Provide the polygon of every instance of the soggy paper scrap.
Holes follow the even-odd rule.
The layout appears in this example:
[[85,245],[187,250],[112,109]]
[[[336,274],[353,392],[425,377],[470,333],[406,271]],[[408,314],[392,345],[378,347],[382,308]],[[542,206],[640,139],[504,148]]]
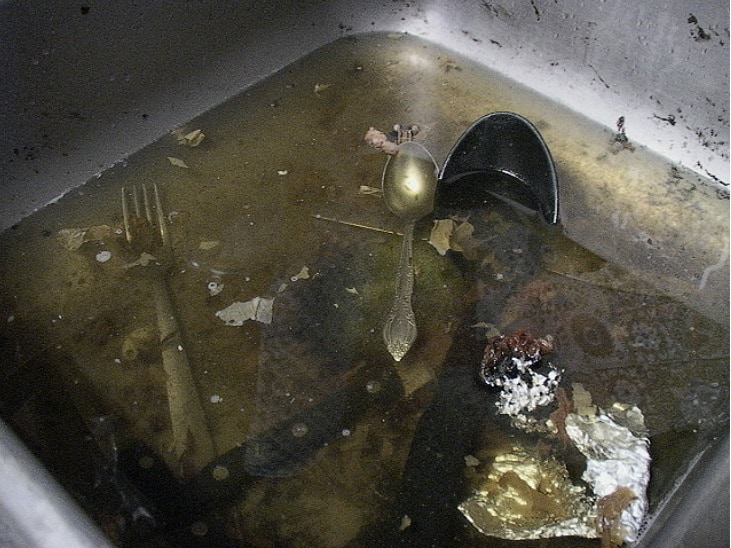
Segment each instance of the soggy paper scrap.
[[364,185],[359,185],[359,195],[363,195],[382,196],[383,192],[381,188]]
[[140,256],[137,260],[130,263],[125,264],[124,267],[125,269],[130,268],[137,266],[146,266],[153,261],[157,261],[156,257],[146,252],[142,252]]
[[439,219],[434,221],[430,236],[429,242],[437,251],[443,257],[450,248],[450,237],[453,232],[456,223],[451,219]]
[[305,279],[309,279],[311,276],[309,272],[309,267],[305,266],[303,266],[299,272],[291,277],[290,279],[292,282],[296,282],[296,281]]
[[63,247],[70,250],[78,250],[85,242],[101,240],[111,235],[113,231],[112,227],[108,225],[97,225],[95,226],[80,228],[66,228],[59,230],[57,237]]
[[206,251],[211,250],[219,246],[220,246],[220,241],[214,240],[210,240],[206,241],[201,241],[198,247],[198,249]]
[[479,242],[473,238],[474,230],[474,226],[470,223],[466,221],[458,222],[453,219],[438,219],[434,221],[429,240],[429,242],[437,251],[441,255],[445,255],[448,250],[462,253],[468,258],[472,258],[475,249]]
[[324,83],[316,83],[314,87],[314,92],[315,94],[319,94],[332,86],[334,84]]
[[188,169],[189,167],[183,160],[175,157],[172,157],[168,156],[167,158],[172,165],[178,167]]
[[216,316],[230,326],[241,326],[248,320],[254,320],[266,324],[271,324],[272,320],[273,299],[259,297],[255,297],[247,302],[235,302],[226,308],[216,312]]
[[172,131],[171,133],[176,139],[180,146],[195,147],[199,146],[205,137],[205,134],[199,129],[188,132],[180,128]]

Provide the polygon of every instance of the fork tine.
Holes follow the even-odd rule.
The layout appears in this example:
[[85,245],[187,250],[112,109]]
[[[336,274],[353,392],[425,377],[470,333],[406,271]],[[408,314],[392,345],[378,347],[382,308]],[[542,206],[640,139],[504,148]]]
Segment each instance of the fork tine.
[[142,193],[145,212],[146,218],[150,224],[154,224],[153,217],[150,200],[149,198],[148,191],[146,184],[142,184]]
[[123,214],[123,221],[126,240],[129,244],[132,240],[131,227],[129,209],[126,187],[122,187],[121,190],[122,210]]
[[135,215],[137,218],[141,218],[141,207],[138,189],[137,185],[132,187],[133,200]]
[[163,244],[168,251],[171,247],[171,242],[169,230],[166,220],[159,189],[157,183],[153,183],[153,187],[155,200],[155,205],[157,216],[157,221]]

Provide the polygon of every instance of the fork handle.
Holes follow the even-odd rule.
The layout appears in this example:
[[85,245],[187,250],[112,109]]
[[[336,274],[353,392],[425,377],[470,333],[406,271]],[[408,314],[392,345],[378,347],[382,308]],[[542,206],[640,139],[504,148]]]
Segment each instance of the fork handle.
[[166,376],[167,391],[173,437],[173,448],[184,475],[199,471],[216,456],[211,434],[185,349],[180,324],[165,275],[155,276],[154,295],[163,366]]

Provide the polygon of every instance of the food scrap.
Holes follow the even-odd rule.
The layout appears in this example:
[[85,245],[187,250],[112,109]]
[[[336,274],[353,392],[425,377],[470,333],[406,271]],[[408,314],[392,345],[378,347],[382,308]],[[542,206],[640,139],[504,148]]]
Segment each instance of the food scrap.
[[359,194],[364,195],[382,196],[383,192],[381,188],[364,185],[359,185]]
[[58,239],[62,246],[69,250],[78,250],[84,243],[92,241],[99,241],[113,234],[113,228],[108,225],[98,225],[82,228],[67,228],[59,230],[58,235]]
[[174,157],[172,157],[168,156],[167,158],[169,161],[171,165],[182,168],[187,169],[189,169],[189,166],[181,159]]
[[551,352],[553,348],[551,337],[535,338],[520,330],[508,336],[502,335],[493,338],[488,344],[478,374],[481,380],[488,386],[502,388],[496,405],[500,414],[505,414],[519,422],[526,423],[529,418],[525,415],[538,407],[547,405],[555,399],[555,391],[562,377],[562,372],[550,364],[545,365],[542,372],[537,370],[542,361],[543,355]]
[[474,226],[470,223],[464,220],[457,220],[451,219],[439,219],[434,221],[430,235],[429,243],[435,248],[440,255],[445,255],[450,250],[463,253],[467,259],[472,259],[476,257],[476,250],[480,242],[473,237],[474,231]]
[[254,320],[266,324],[271,324],[272,320],[273,299],[259,297],[255,297],[247,302],[235,302],[226,308],[215,313],[215,315],[229,326],[242,326],[248,320]]
[[299,280],[309,279],[311,276],[309,272],[309,267],[305,266],[303,266],[300,271],[296,274],[290,277],[291,282],[295,282]]
[[330,84],[316,83],[314,87],[314,93],[319,95],[319,94],[332,86],[332,84]]
[[383,132],[373,127],[370,127],[365,136],[365,140],[368,145],[378,150],[390,155],[396,154],[398,150],[398,145],[396,142],[389,140],[388,136]]
[[179,127],[178,129],[172,131],[171,133],[176,139],[180,146],[195,147],[199,146],[205,137],[205,134],[199,129],[188,132]]

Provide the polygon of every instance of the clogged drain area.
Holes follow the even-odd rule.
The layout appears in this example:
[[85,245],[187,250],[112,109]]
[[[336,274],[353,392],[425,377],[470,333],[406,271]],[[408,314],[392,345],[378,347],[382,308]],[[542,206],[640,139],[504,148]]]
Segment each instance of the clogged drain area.
[[[606,163],[657,174],[659,160],[618,144],[614,137],[440,48],[399,34],[347,38],[307,57],[166,137],[2,234],[2,415],[113,540],[125,546],[154,541],[173,546],[183,541],[333,546],[393,540],[418,522],[413,507],[463,500],[477,476],[516,443],[566,457],[569,475],[580,483],[581,461],[554,438],[512,432],[506,418],[495,415],[494,394],[476,383],[476,372],[489,337],[518,330],[555,337],[551,362],[565,371],[565,385],[580,384],[601,408],[618,401],[637,406],[644,414],[653,462],[649,494],[652,509],[706,438],[726,424],[728,403],[728,327],[665,295],[665,291],[626,273],[633,266],[612,264],[498,200],[481,210],[438,209],[416,227],[415,260],[417,271],[414,305],[421,336],[398,367],[383,347],[380,332],[392,295],[401,227],[377,194],[385,158],[362,140],[370,125],[386,130],[395,123],[420,124],[419,140],[441,161],[457,137],[475,119],[490,111],[510,110],[524,114],[541,130],[556,159],[563,190],[571,192],[577,163],[592,161],[599,181]],[[186,348],[218,456],[205,479],[193,480],[173,453],[167,389],[155,332],[156,320],[149,281],[127,266],[140,258],[123,245],[119,188],[156,182],[163,189],[176,260],[168,281],[185,331]],[[438,515],[433,533],[451,545],[505,545],[476,531],[453,507]],[[229,325],[216,313],[259,298],[272,302],[270,323],[253,318]],[[453,464],[436,474],[427,437],[447,427]],[[455,229],[442,256],[428,241],[434,219],[453,219]],[[572,158],[574,131],[596,149]],[[676,185],[696,183],[692,175],[666,165]],[[548,544],[595,545],[600,541],[563,538]],[[719,202],[713,197],[707,218],[713,219]],[[254,459],[248,438],[261,443]],[[416,488],[404,488],[405,476]]]

